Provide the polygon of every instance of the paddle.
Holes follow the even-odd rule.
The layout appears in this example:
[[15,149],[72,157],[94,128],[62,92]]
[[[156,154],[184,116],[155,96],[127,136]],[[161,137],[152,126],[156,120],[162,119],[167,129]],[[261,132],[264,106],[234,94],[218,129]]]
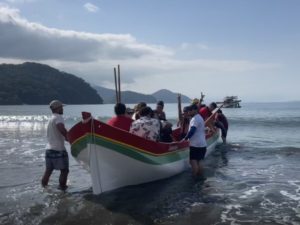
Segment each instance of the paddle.
[[116,103],[119,103],[119,96],[118,91],[117,78],[116,69],[114,66],[114,75],[115,85],[116,99]]
[[120,76],[120,65],[118,65],[118,76],[117,74],[115,66],[114,69],[114,75],[115,85],[116,99],[116,103],[120,103],[121,101],[121,87],[120,83],[121,85]]
[[182,116],[181,101],[181,95],[179,92],[177,97],[178,103],[178,120],[181,121],[182,120]]
[[118,65],[118,92],[119,102],[121,102],[121,87],[120,82],[121,84],[120,77],[120,65]]

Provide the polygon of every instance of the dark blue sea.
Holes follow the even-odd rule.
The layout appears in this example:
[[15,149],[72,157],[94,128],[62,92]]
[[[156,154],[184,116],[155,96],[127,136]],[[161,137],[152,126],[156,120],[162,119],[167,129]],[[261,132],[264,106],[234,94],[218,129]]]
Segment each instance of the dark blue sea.
[[[68,182],[69,188],[65,193],[57,189],[58,183],[58,172],[54,173],[50,181],[50,187],[44,190],[40,185],[40,180],[44,170],[44,150],[46,142],[46,127],[50,114],[48,106],[0,106],[0,225],[34,225],[38,224],[53,225],[77,225],[81,224],[110,225],[122,225],[159,224],[164,225],[207,224],[222,225],[229,224],[233,225],[244,224],[286,224],[293,225],[300,224],[300,102],[291,102],[287,103],[242,103],[242,108],[234,109],[222,109],[229,122],[228,142],[225,146],[220,141],[215,152],[205,159],[205,172],[207,179],[203,182],[196,182],[192,179],[190,169],[171,178],[141,185],[125,187],[96,196],[92,194],[90,174],[70,156],[70,173]],[[97,118],[105,122],[113,113],[113,105],[70,105],[65,107],[66,128],[70,128],[80,120],[80,111],[90,111]],[[166,104],[165,108],[168,119],[176,125],[177,109],[177,104]],[[68,152],[71,147],[67,144]]]

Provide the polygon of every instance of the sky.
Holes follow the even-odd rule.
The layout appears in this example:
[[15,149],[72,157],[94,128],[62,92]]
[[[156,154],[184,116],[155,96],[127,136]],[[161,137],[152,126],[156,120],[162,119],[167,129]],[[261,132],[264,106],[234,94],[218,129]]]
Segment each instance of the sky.
[[300,0],[101,0],[0,0],[0,63],[12,63],[35,62],[49,65],[82,78],[92,85],[98,85],[114,89],[113,69],[119,65],[121,69],[121,89],[148,94],[164,89],[183,94],[193,98],[199,97],[202,91],[209,100],[220,101],[226,96],[237,95],[244,102],[300,101],[300,95],[300,8]]

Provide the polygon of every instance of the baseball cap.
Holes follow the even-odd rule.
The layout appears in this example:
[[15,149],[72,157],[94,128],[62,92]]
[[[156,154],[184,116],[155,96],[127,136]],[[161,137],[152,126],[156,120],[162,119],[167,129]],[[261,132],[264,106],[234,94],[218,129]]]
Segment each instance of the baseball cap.
[[201,101],[199,99],[195,98],[194,98],[191,103],[193,104],[197,104]]
[[52,109],[54,109],[65,106],[66,105],[62,103],[62,102],[58,100],[54,100],[49,103],[49,107]]

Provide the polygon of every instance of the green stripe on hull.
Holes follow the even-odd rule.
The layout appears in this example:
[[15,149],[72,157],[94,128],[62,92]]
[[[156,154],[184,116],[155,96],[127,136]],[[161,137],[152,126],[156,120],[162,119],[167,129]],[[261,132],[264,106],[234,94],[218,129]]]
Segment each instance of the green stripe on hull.
[[189,153],[188,149],[185,151],[176,151],[168,153],[163,155],[159,155],[157,156],[149,154],[145,152],[138,151],[128,146],[113,142],[98,136],[94,136],[90,134],[87,134],[87,135],[83,137],[79,140],[72,144],[71,151],[72,155],[76,158],[80,153],[82,150],[86,148],[88,143],[93,143],[100,146],[104,147],[119,153],[135,159],[142,162],[155,165],[160,165],[169,163],[177,161],[184,159],[188,157]]

